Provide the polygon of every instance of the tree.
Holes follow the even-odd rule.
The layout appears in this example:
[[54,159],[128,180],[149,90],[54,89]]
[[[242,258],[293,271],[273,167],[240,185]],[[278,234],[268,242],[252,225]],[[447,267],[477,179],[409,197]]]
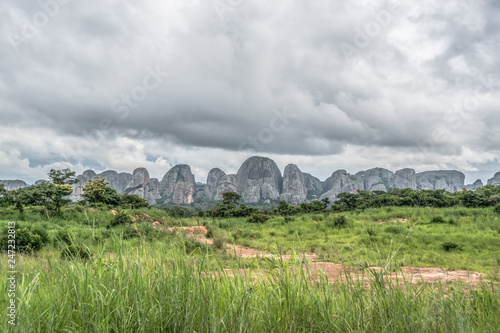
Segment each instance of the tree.
[[83,197],[86,202],[95,204],[100,203],[108,205],[120,205],[122,202],[122,197],[118,194],[116,190],[108,186],[109,182],[104,179],[100,179],[99,177],[95,177],[94,181],[90,180],[84,185],[83,191]]
[[47,182],[44,182],[38,185],[34,185],[20,189],[15,194],[16,207],[22,212],[22,204],[26,205],[43,206],[45,209],[46,214],[49,219],[51,215],[57,215],[61,213],[61,207],[70,202],[66,197],[70,195],[73,191],[73,186],[66,184],[55,184]]
[[122,199],[122,206],[127,207],[133,208],[134,209],[141,208],[145,208],[149,207],[149,203],[145,200],[139,197],[138,195],[124,194],[121,199]]
[[5,189],[5,185],[4,184],[0,184],[0,206],[7,206],[13,203],[13,197],[11,193]]
[[232,205],[236,205],[241,198],[241,197],[238,193],[234,192],[226,192],[222,194],[223,199],[223,203]]
[[48,172],[48,177],[51,179],[52,183],[62,185],[72,185],[77,183],[77,179],[75,177],[75,172],[70,170],[71,169],[65,168],[67,169],[59,170],[51,169],[49,173]]

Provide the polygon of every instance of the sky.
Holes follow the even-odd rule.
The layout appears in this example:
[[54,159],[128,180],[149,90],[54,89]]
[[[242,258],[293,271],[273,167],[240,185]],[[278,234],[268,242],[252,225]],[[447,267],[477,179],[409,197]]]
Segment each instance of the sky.
[[45,178],[50,169],[70,168],[78,173],[88,169],[132,172],[136,167],[147,167],[152,177],[161,178],[175,164],[190,164],[197,181],[205,182],[208,171],[215,166],[233,174],[248,157],[256,155],[272,158],[282,170],[289,162],[323,180],[340,168],[351,173],[382,166],[393,171],[408,167],[421,171],[454,168],[466,173],[466,184],[481,178],[484,182],[500,169],[500,2],[494,0],[430,1],[359,1],[167,0],[104,0],[96,2],[77,0],[3,0],[0,4],[0,179],[22,179],[29,183]]

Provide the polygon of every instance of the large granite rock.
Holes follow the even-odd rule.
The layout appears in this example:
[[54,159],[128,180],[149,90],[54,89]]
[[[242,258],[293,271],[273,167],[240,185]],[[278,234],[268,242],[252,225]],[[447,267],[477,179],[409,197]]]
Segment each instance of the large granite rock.
[[213,199],[210,199],[206,190],[206,184],[201,183],[199,182],[195,182],[195,185],[193,198],[194,202],[198,202],[198,203],[207,201],[211,201]]
[[364,171],[356,172],[355,179],[362,179],[363,181],[364,190],[369,191],[382,191],[387,192],[388,188],[394,187],[394,173],[386,169],[380,168],[375,168]]
[[283,177],[283,186],[282,193],[279,200],[284,200],[288,203],[297,205],[306,201],[308,191],[305,183],[305,179],[302,173],[298,167],[294,164],[290,164],[285,167]]
[[222,194],[228,192],[237,192],[237,179],[236,175],[235,175],[229,174],[231,175],[226,175],[221,178],[218,183],[215,192],[214,200],[221,200],[223,199]]
[[320,197],[323,192],[323,183],[317,178],[307,173],[302,173],[304,178],[304,183],[307,189],[307,200],[316,200],[320,198]]
[[225,172],[218,168],[214,168],[209,171],[207,178],[207,182],[205,187],[206,197],[209,200],[218,200],[216,199],[217,193],[217,187],[222,177],[226,176]]
[[0,184],[4,184],[4,188],[9,191],[11,190],[15,190],[29,186],[24,181],[20,180],[0,180]]
[[500,172],[497,172],[494,176],[493,178],[489,179],[488,178],[487,185],[500,185]]
[[191,171],[190,165],[183,164],[175,166],[165,174],[160,184],[160,194],[163,199],[165,199],[165,203],[182,204],[191,204],[194,200],[195,182],[195,178]]
[[394,178],[394,187],[401,189],[409,188],[413,190],[416,190],[417,188],[416,173],[414,169],[407,168],[396,171]]
[[444,189],[450,192],[461,191],[464,186],[465,175],[461,172],[454,170],[441,170],[439,171],[429,171],[418,173],[416,175],[417,185],[417,189],[422,190],[428,189],[426,190]]
[[270,199],[271,200],[277,200],[279,199],[282,187],[282,178],[280,170],[274,161],[268,158],[255,156],[246,160],[239,169],[236,176],[237,178],[237,191],[241,196],[244,203],[256,203],[262,200]]
[[84,189],[86,183],[90,180],[94,180],[97,175],[94,170],[85,170],[82,175],[79,175],[76,177],[77,183],[73,185],[74,190],[70,197],[71,200],[76,201],[83,200],[83,187]]
[[105,179],[109,183],[108,187],[109,186],[117,191],[121,195],[125,194],[125,191],[132,179],[133,175],[129,173],[119,173],[113,170],[109,170],[99,174],[98,177]]
[[481,180],[479,179],[477,179],[473,184],[469,184],[465,186],[466,190],[471,190],[473,191],[479,188],[483,187],[483,184]]
[[359,190],[364,190],[364,182],[363,178],[354,176],[351,175],[344,170],[338,170],[333,173],[325,182],[325,188],[324,186],[325,193],[322,194],[320,199],[329,198],[331,202],[335,201],[338,194],[345,192],[351,193],[355,193]]
[[149,172],[144,168],[138,168],[133,171],[132,178],[127,185],[124,191],[127,194],[136,195],[145,200],[151,205],[155,205],[157,199],[160,199],[159,190],[159,183],[158,179],[154,178],[150,178]]

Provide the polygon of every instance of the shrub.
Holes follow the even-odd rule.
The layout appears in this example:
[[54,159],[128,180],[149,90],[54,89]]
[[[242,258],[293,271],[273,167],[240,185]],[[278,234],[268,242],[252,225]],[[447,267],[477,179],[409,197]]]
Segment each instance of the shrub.
[[186,238],[184,241],[184,247],[187,254],[189,254],[195,251],[196,250],[200,250],[201,252],[205,252],[210,249],[205,245],[207,244],[203,244],[197,240],[193,238]]
[[215,249],[222,250],[226,248],[225,246],[226,242],[224,238],[220,235],[217,235],[213,240],[213,246]]
[[61,258],[70,260],[73,259],[78,259],[78,258],[84,261],[86,261],[92,258],[92,254],[90,250],[86,247],[81,245],[69,245],[61,251]]
[[446,251],[449,251],[457,249],[458,250],[462,248],[463,247],[453,242],[445,242],[441,244],[442,248]]
[[260,214],[255,214],[247,218],[247,222],[252,223],[263,223],[269,219],[270,218],[266,215],[262,214],[258,213]]
[[430,223],[446,223],[446,222],[442,216],[434,216],[430,221]]
[[327,226],[337,228],[342,228],[347,226],[347,220],[345,216],[343,215],[337,215],[339,216],[334,216],[331,220],[326,223]]
[[[45,239],[37,233],[38,231],[33,232],[30,228],[16,228],[15,237],[16,242],[15,243],[17,252],[33,253],[39,251],[46,243]],[[7,252],[9,243],[8,233],[6,228],[3,235],[0,239],[0,249]]]
[[59,229],[57,232],[55,240],[57,241],[54,244],[58,241],[60,241],[69,245],[73,244],[72,243],[71,235],[70,234],[67,230],[63,229]]
[[500,203],[496,205],[493,210],[494,210],[495,213],[500,214]]
[[400,226],[394,225],[389,225],[391,226],[387,226],[384,230],[385,232],[395,234],[400,234],[404,232],[405,232],[405,228]]
[[123,225],[130,224],[132,221],[131,217],[124,211],[118,211],[114,216],[111,222],[110,221],[109,227],[113,227],[119,225]]

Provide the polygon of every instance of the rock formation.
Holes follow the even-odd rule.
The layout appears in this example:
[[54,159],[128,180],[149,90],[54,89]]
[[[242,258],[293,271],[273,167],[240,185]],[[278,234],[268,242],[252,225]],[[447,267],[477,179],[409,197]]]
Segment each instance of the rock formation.
[[182,204],[190,204],[194,202],[195,178],[191,171],[190,166],[184,164],[175,166],[165,174],[160,184],[160,196],[165,199],[165,203]]
[[454,170],[441,170],[437,171],[429,171],[418,173],[416,175],[417,185],[417,189],[425,189],[429,190],[444,189],[450,192],[454,192],[462,189],[464,186],[465,175],[461,172]]
[[109,170],[99,174],[98,177],[103,178],[108,182],[109,182],[109,186],[117,191],[117,193],[121,194],[125,194],[125,190],[128,186],[129,182],[133,179],[133,175],[129,173],[117,173],[117,172],[113,170]]
[[494,176],[493,178],[489,179],[488,178],[487,185],[500,185],[500,172],[497,172]]
[[283,186],[282,193],[279,200],[284,200],[288,203],[297,205],[306,201],[308,191],[305,182],[304,176],[300,170],[295,164],[290,164],[285,167],[283,177]]
[[469,184],[464,187],[468,190],[473,190],[473,191],[479,188],[483,187],[483,184],[481,180],[479,179],[477,179],[473,184]]
[[323,192],[323,185],[321,181],[317,178],[307,173],[303,173],[304,178],[304,182],[307,189],[307,200],[318,200]]
[[21,180],[0,180],[0,184],[4,184],[4,188],[7,190],[15,190],[29,186],[23,181]]
[[207,178],[207,182],[205,187],[206,197],[209,200],[217,200],[215,198],[217,194],[217,187],[222,177],[226,176],[225,172],[218,168],[214,168],[209,171]]
[[248,159],[241,166],[237,173],[237,191],[241,196],[244,203],[256,203],[263,199],[279,200],[282,187],[282,178],[280,170],[274,161],[268,158],[255,156]]
[[355,179],[363,179],[364,190],[369,191],[373,191],[377,190],[387,192],[388,188],[394,187],[394,173],[386,169],[380,168],[374,168],[366,171],[361,171],[355,174]]
[[218,183],[215,191],[214,200],[221,200],[223,199],[222,194],[228,192],[237,192],[237,179],[236,175],[233,175],[229,174],[231,175],[226,175],[221,178]]
[[143,199],[147,200],[149,204],[154,205],[156,204],[156,200],[160,199],[159,188],[159,183],[158,179],[154,178],[150,178],[149,172],[144,168],[136,168],[133,173],[132,178],[127,185],[124,191],[127,194],[136,195]]
[[[94,180],[96,176],[104,179],[120,194],[135,194],[153,204],[188,204],[222,200],[222,194],[226,192],[238,192],[242,197],[242,203],[257,203],[261,202],[276,203],[281,199],[293,204],[298,204],[317,199],[329,198],[334,201],[339,193],[346,192],[354,193],[358,190],[373,191],[388,191],[391,187],[429,190],[442,189],[452,192],[464,189],[475,190],[484,185],[479,179],[472,184],[464,185],[465,175],[461,172],[453,170],[429,171],[416,173],[414,169],[402,169],[395,172],[381,168],[374,168],[351,175],[344,170],[335,171],[330,177],[323,182],[307,173],[303,173],[296,165],[290,164],[285,167],[283,177],[276,163],[268,158],[255,156],[248,159],[243,163],[236,174],[227,174],[219,168],[209,170],[206,184],[196,182],[189,165],[177,165],[167,172],[161,181],[151,177],[145,168],[138,168],[132,173],[121,173],[111,170],[98,174],[91,170],[87,170],[76,178],[78,183],[74,185],[74,192],[69,196],[73,200],[82,200],[82,190],[88,180]],[[7,191],[28,186],[23,180],[1,180],[0,184],[5,184]],[[487,185],[500,185],[500,171],[487,181]],[[44,180],[39,180],[35,184],[39,184]]]
[[414,169],[406,168],[396,171],[394,178],[394,187],[401,189],[409,188],[413,190],[416,190],[417,186],[416,175],[416,173]]
[[364,180],[355,176],[351,175],[344,170],[338,170],[333,173],[325,182],[324,187],[325,192],[321,195],[320,199],[329,198],[331,201],[335,201],[337,195],[344,192],[354,193],[358,190],[364,190]]
[[72,194],[70,195],[70,199],[74,201],[82,200],[83,199],[82,194],[83,196],[83,189],[85,186],[86,182],[90,180],[94,180],[97,175],[94,170],[87,170],[83,172],[83,174],[76,177],[77,183],[73,186],[74,190]]

